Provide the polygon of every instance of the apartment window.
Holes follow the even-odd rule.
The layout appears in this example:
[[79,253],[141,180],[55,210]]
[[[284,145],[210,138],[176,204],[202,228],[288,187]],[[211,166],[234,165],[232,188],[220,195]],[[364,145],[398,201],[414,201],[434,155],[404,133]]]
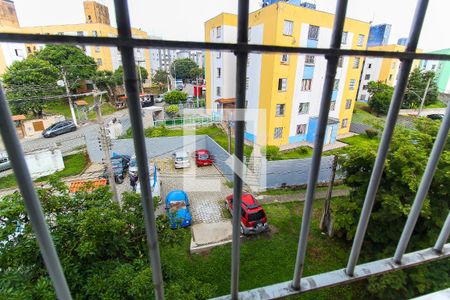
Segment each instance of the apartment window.
[[97,37],[98,36],[97,31],[92,31],[92,36]]
[[436,66],[434,63],[431,68],[431,70],[435,70]]
[[358,69],[359,67],[360,61],[360,57],[355,57],[353,63],[353,69]]
[[221,88],[222,87],[218,86],[216,88],[216,96],[219,96],[220,98],[221,94]]
[[300,103],[299,105],[298,114],[308,114],[309,112],[309,104],[311,103],[307,102],[305,103]]
[[311,90],[312,80],[310,79],[303,79],[302,82],[301,90],[304,91],[309,91]]
[[391,73],[389,76],[389,80],[392,80],[393,75]]
[[368,88],[368,85],[363,85],[362,89],[365,90],[369,89]]
[[77,31],[77,36],[83,36],[84,34],[84,32],[82,31]]
[[358,35],[357,46],[363,46],[364,42],[364,40],[365,36],[361,34]]
[[349,32],[343,31],[342,35],[341,44],[345,44],[344,45],[347,43],[348,33]]
[[28,46],[27,49],[27,53],[30,54],[32,52],[31,47]]
[[366,74],[365,76],[365,80],[369,80],[370,78],[370,74]]
[[278,91],[286,91],[287,87],[287,78],[280,78],[278,82]]
[[368,69],[371,69],[372,65],[370,62],[368,65]]
[[319,32],[319,26],[310,25],[309,28],[308,35],[308,39],[313,40],[318,40]]
[[95,48],[95,52],[99,53],[100,51],[100,47],[96,46]]
[[281,57],[281,63],[287,64],[289,61],[289,55],[287,54],[282,54]]
[[221,68],[217,68],[217,78],[221,78]]
[[23,57],[23,51],[20,49],[15,49],[15,55],[18,57]]
[[346,118],[342,120],[341,128],[347,128],[348,124],[348,119]]
[[301,124],[297,125],[296,131],[296,135],[301,135],[306,134],[306,132],[307,124]]
[[283,34],[286,35],[291,36],[293,32],[293,21],[285,20],[284,21]]
[[351,108],[352,100],[350,99],[348,99],[346,100],[345,109],[350,109]]
[[285,106],[285,104],[277,104],[276,107],[276,114],[277,118],[279,116],[284,116]]
[[330,106],[330,111],[334,111],[336,106],[336,101],[331,101]]
[[98,66],[102,66],[102,59],[101,58],[97,58],[97,64]]
[[392,65],[392,69],[395,69],[396,65],[396,62],[393,62]]
[[354,90],[356,84],[356,80],[355,79],[351,79],[350,81],[349,88],[350,90]]
[[343,63],[344,57],[340,56],[342,57],[339,57],[338,62],[338,67],[341,68],[343,67]]
[[366,95],[365,94],[361,94],[360,99],[360,100],[364,100],[362,101],[366,100]]
[[315,63],[315,56],[311,55],[306,55],[305,58],[305,64],[308,65],[314,65]]
[[335,79],[334,82],[333,90],[338,90],[339,86],[340,79],[339,81],[339,79]]
[[274,130],[274,139],[278,139],[282,138],[283,128],[281,127],[276,127]]
[[222,28],[223,27],[220,26],[216,27],[216,38],[220,38],[221,36],[221,32]]

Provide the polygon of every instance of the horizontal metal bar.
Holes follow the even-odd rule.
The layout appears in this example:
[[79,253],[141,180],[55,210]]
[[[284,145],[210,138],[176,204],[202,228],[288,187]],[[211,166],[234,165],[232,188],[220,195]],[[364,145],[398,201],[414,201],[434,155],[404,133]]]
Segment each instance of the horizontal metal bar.
[[344,49],[313,48],[301,47],[294,47],[270,45],[259,45],[242,43],[220,43],[170,40],[142,39],[116,37],[93,37],[54,35],[27,34],[9,33],[0,33],[0,42],[10,42],[12,43],[35,42],[39,43],[60,44],[95,45],[104,46],[131,46],[135,48],[175,49],[208,50],[217,50],[234,52],[238,50],[243,52],[270,53],[297,53],[302,54],[325,55],[331,54],[342,56],[384,57],[388,58],[407,59],[430,60],[450,60],[450,55],[438,54],[407,52],[375,51],[366,50]]
[[[356,266],[355,271],[353,276],[347,276],[345,269],[341,269],[329,272],[306,277],[301,280],[301,290],[294,290],[291,285],[292,281],[288,281],[272,285],[254,289],[239,293],[239,299],[244,299],[261,300],[282,298],[315,290],[346,284],[374,276],[379,275],[398,270],[413,267],[425,263],[443,259],[450,258],[450,244],[446,244],[443,249],[442,253],[439,253],[430,248],[410,253],[404,255],[402,265],[394,264],[392,258],[384,259],[363,264]],[[215,300],[223,300],[230,299],[229,295],[215,298]]]

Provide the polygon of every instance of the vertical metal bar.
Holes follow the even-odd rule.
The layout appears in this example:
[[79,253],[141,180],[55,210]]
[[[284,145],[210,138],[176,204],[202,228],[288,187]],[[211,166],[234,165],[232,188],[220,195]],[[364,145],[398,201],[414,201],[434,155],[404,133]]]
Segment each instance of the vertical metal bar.
[[[248,52],[241,51],[238,47],[236,63],[236,103],[235,142],[235,161],[234,168],[233,207],[232,232],[232,254],[231,277],[231,299],[238,299],[239,285],[240,251],[240,231],[241,201],[243,185],[242,178],[238,175],[243,173],[244,149],[245,106],[246,86],[245,88],[246,79]],[[248,44],[248,32],[249,0],[239,0],[238,7],[238,21],[237,44]]]
[[[149,175],[149,168],[146,148],[144,134],[141,106],[139,98],[139,90],[135,64],[134,53],[132,47],[120,47],[121,54],[124,72],[124,80],[128,101],[129,112],[135,150],[136,158],[138,165],[138,174],[142,191],[141,195],[149,254],[152,268],[152,273],[156,299],[164,299],[163,281],[162,276],[160,256],[154,211],[154,207]],[[115,8],[118,30],[119,38],[132,38],[128,7],[126,0],[115,0]]]
[[[338,64],[339,56],[333,55],[326,55],[327,63],[326,74],[324,82],[317,128],[315,135],[313,154],[310,171],[308,179],[306,198],[305,200],[301,227],[292,286],[295,289],[300,289],[300,283],[302,275],[306,251],[308,234],[309,234],[311,214],[316,185],[318,178],[325,134],[327,125],[334,82]],[[330,45],[331,49],[339,49],[341,45],[342,36],[348,0],[339,0],[337,3]]]
[[[384,168],[384,164],[392,137],[400,108],[406,88],[409,74],[413,63],[413,59],[406,59],[401,62],[400,68],[399,79],[393,94],[384,130],[382,136],[374,166],[369,183],[362,211],[353,243],[346,270],[346,272],[349,276],[353,276],[355,266],[357,262],[360,252],[377,191]],[[416,50],[428,3],[428,0],[419,0],[417,5],[410,32],[406,49],[407,52],[415,52]]]
[[34,188],[30,173],[26,163],[23,150],[17,137],[15,129],[4,92],[0,85],[0,132],[4,142],[20,191],[22,195],[27,213],[40,248],[41,253],[53,284],[58,299],[72,299],[55,247],[49,232],[38,196]]
[[450,213],[448,214],[443,227],[441,231],[434,247],[432,248],[436,251],[440,253],[442,252],[444,245],[448,239],[450,234]]
[[435,142],[432,149],[429,160],[423,175],[409,215],[394,255],[394,262],[400,264],[403,255],[407,247],[421,210],[432,180],[442,152],[446,143],[450,126],[450,105],[447,107],[445,116],[440,128]]

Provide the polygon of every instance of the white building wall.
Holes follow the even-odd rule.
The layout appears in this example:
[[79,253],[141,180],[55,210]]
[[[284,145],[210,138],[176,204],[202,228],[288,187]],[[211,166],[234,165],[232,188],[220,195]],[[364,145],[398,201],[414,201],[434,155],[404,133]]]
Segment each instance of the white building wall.
[[[364,95],[365,96],[365,100],[366,102],[369,98],[369,94],[367,88],[366,90],[362,89],[371,81],[378,81],[382,64],[382,58],[378,58],[368,57],[365,60],[364,66],[362,72],[361,82],[359,88],[357,101],[362,101],[360,96]],[[365,79],[366,75],[370,75],[369,79]]]
[[[210,74],[211,82],[207,84],[211,87],[211,106],[214,111],[216,111],[218,107],[215,101],[221,98],[235,98],[235,86],[236,64],[236,59],[234,54],[226,52],[221,52],[220,58],[218,58],[218,51],[210,51],[210,59],[211,63]],[[222,26],[222,30],[220,38],[216,36],[216,30],[214,27],[210,32],[210,42],[228,43],[236,42],[237,28],[233,26]],[[217,68],[221,68],[221,77],[217,78]],[[221,91],[221,95],[217,96],[217,87],[220,87]]]
[[[260,100],[261,82],[261,74],[262,54],[252,53],[249,56],[247,67],[247,72],[248,84],[246,92],[247,108],[246,118],[248,121],[246,124],[246,132],[250,133],[256,136],[258,134],[259,116],[258,112]],[[251,33],[249,42],[252,44],[263,44],[264,26],[265,25],[261,24],[251,28]],[[263,124],[266,122],[262,122]]]
[[5,60],[6,66],[10,67],[9,66],[16,61],[20,61],[26,58],[27,54],[26,49],[24,44],[14,43],[0,43],[0,46],[3,52]]

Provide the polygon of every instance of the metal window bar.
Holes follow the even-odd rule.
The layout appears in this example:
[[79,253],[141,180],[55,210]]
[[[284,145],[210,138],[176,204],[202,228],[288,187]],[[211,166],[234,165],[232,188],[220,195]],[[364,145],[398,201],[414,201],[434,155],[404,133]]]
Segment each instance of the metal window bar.
[[[413,59],[404,59],[401,63],[398,82],[395,88],[390,105],[388,114],[381,140],[369,183],[353,243],[346,270],[348,275],[352,276],[359,256],[373,206],[384,168],[384,165],[401,105],[406,89],[408,77],[413,63]],[[419,38],[426,12],[429,0],[418,0],[409,35],[406,50],[412,52],[416,51]]]
[[450,105],[447,107],[445,116],[441,125],[432,149],[429,160],[423,175],[410,212],[407,221],[405,225],[396,250],[394,256],[394,263],[400,264],[404,253],[407,247],[415,226],[418,219],[426,196],[432,181],[441,154],[445,146],[450,128]]
[[[111,46],[120,47],[124,67],[125,85],[128,96],[130,117],[138,163],[143,167],[139,169],[139,176],[144,179],[142,198],[149,253],[157,299],[164,299],[160,260],[149,178],[148,167],[139,100],[137,79],[134,63],[133,48],[205,49],[210,50],[233,51],[237,57],[236,91],[237,97],[237,108],[244,108],[246,62],[249,52],[288,53],[325,55],[328,61],[327,68],[327,83],[323,85],[327,93],[332,87],[338,56],[390,57],[404,60],[399,83],[394,93],[386,125],[390,130],[384,132],[378,153],[385,154],[389,145],[393,128],[406,84],[407,77],[413,59],[440,60],[450,60],[450,55],[415,53],[418,38],[428,2],[427,0],[419,0],[414,19],[406,52],[398,52],[339,49],[339,45],[332,44],[329,49],[264,45],[252,45],[247,43],[248,7],[248,0],[239,0],[239,31],[237,44],[157,40],[132,38],[127,4],[127,0],[115,0],[116,17],[119,34],[118,38],[0,33],[0,42],[27,42]],[[403,255],[402,264],[393,264],[390,258],[355,266],[360,249],[359,243],[354,243],[348,268],[312,276],[301,279],[301,273],[306,243],[299,243],[300,259],[297,259],[294,280],[244,292],[238,293],[239,267],[239,239],[235,237],[239,229],[239,222],[233,219],[233,239],[231,296],[221,297],[225,299],[249,298],[256,299],[278,298],[317,289],[346,283],[382,273],[404,268],[439,259],[450,257],[450,244],[445,244],[450,233],[450,214],[449,214],[434,247]],[[38,199],[25,163],[23,151],[16,135],[4,93],[0,91],[0,129],[21,192],[46,266],[59,299],[72,299]],[[347,0],[340,0],[336,10],[336,19],[333,28],[333,41],[342,34],[342,27],[340,23],[344,21]],[[244,121],[238,121],[236,125],[236,157],[243,161],[243,147]],[[328,114],[330,103],[329,98],[325,92],[322,97],[320,115],[324,120]],[[362,226],[358,226],[361,243],[371,210],[370,206],[366,215],[361,214]],[[235,175],[234,197],[240,201],[242,190],[242,180]],[[372,177],[382,171],[385,158],[378,155]],[[378,183],[371,179],[372,190],[369,199],[373,201]],[[433,165],[432,160],[439,156],[437,149],[430,154],[429,168]],[[321,147],[317,147],[313,157],[320,162]],[[314,184],[308,186],[309,199],[313,199],[314,189]],[[301,239],[309,230],[309,223],[302,227]],[[244,110],[239,110],[237,116],[243,120]],[[311,170],[309,182],[314,182],[314,174]],[[432,149],[439,147],[437,140]],[[236,205],[235,210],[239,211],[241,205]],[[297,288],[293,288],[293,283],[298,283]],[[446,121],[450,117],[447,111]]]
[[[307,187],[306,196],[304,204],[302,221],[297,253],[294,273],[292,285],[293,289],[300,289],[300,285],[305,257],[313,204],[315,190],[319,174],[321,158],[331,101],[339,59],[339,55],[326,55],[327,62],[326,73],[324,82],[317,127],[315,134],[313,153]],[[348,0],[339,0],[337,4],[330,46],[331,50],[340,48]]]

